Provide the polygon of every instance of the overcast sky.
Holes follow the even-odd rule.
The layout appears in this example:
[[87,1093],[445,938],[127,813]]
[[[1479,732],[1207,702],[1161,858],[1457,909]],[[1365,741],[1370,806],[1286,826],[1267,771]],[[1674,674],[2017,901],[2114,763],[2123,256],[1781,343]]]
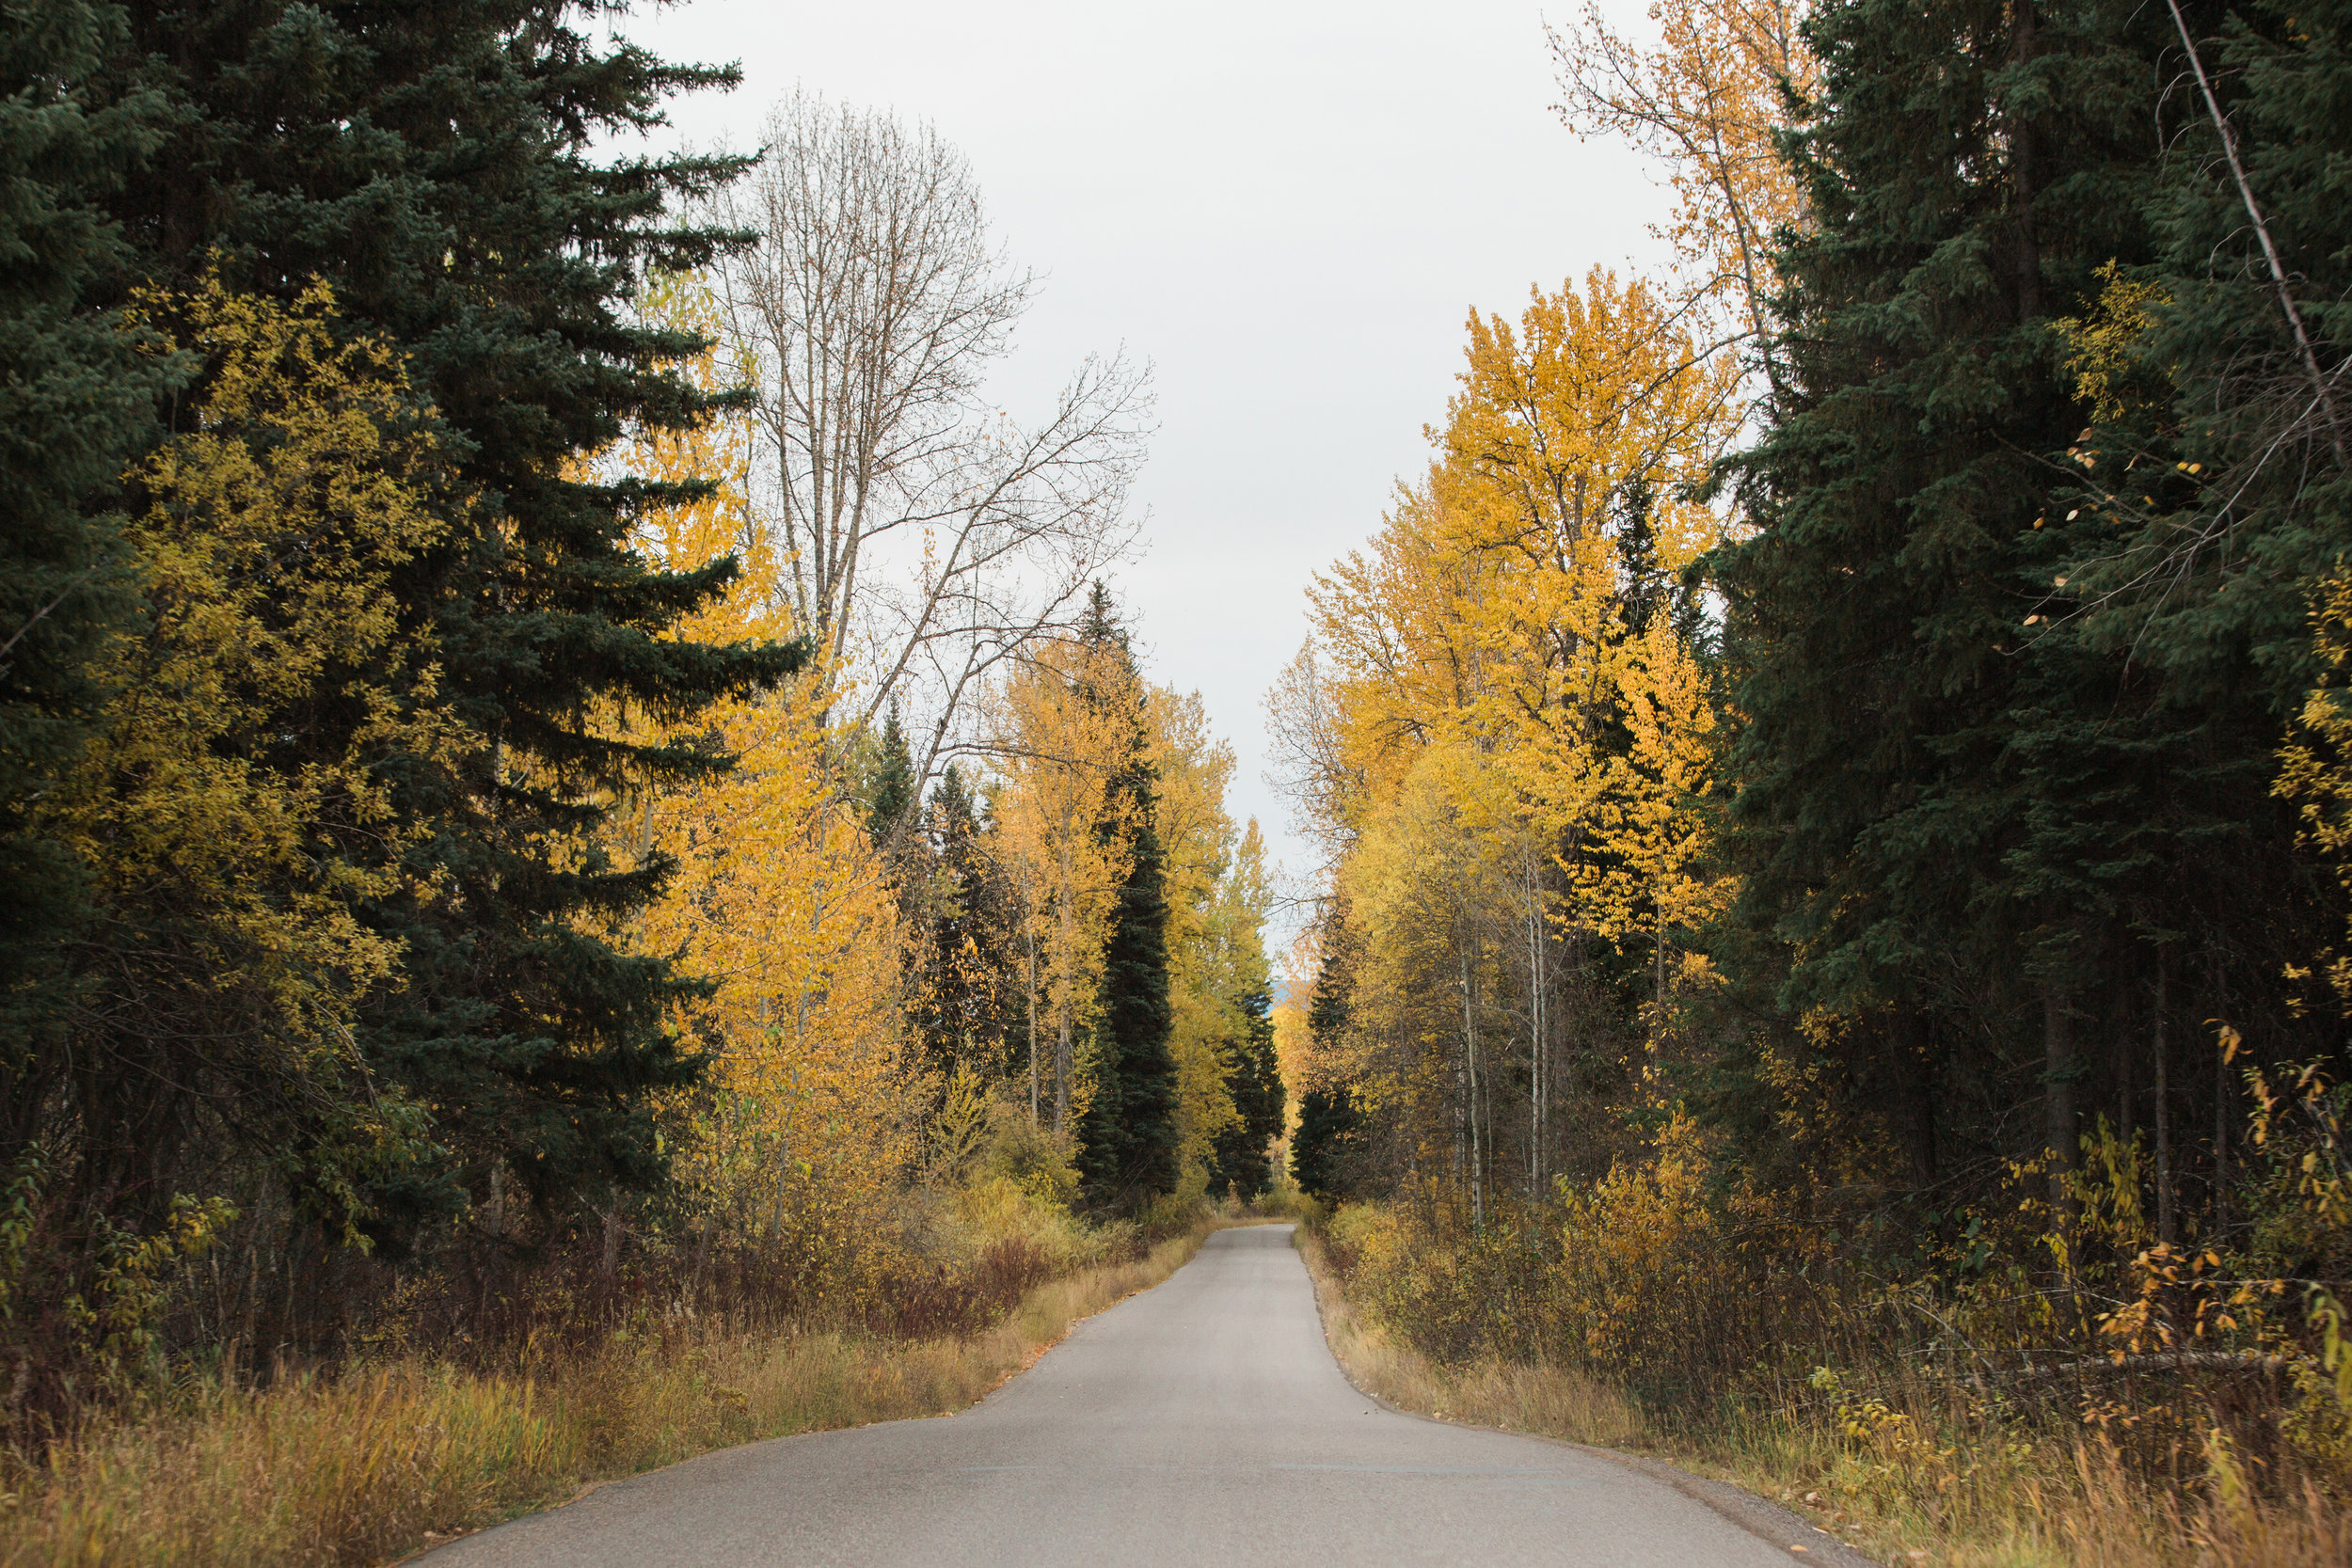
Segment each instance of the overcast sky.
[[[1667,204],[1646,171],[1617,146],[1581,142],[1562,125],[1541,10],[1525,0],[1453,0],[1417,5],[1215,0],[1176,8],[1062,0],[796,5],[766,0],[696,0],[633,18],[628,31],[674,60],[740,61],[744,87],[683,102],[674,116],[687,140],[755,146],[766,107],[797,85],[934,124],[969,157],[1009,256],[1046,277],[994,391],[1013,413],[1038,410],[1086,353],[1120,348],[1153,366],[1158,428],[1136,499],[1149,513],[1146,553],[1118,576],[1153,679],[1201,692],[1216,728],[1240,753],[1231,809],[1259,818],[1293,870],[1309,859],[1287,832],[1288,809],[1263,782],[1263,693],[1307,633],[1304,593],[1312,574],[1371,533],[1394,483],[1426,465],[1424,425],[1443,416],[1471,307],[1518,314],[1532,283],[1552,288],[1594,264],[1653,266],[1662,251],[1646,231]],[[1621,31],[1640,26],[1638,3],[1606,6]]]

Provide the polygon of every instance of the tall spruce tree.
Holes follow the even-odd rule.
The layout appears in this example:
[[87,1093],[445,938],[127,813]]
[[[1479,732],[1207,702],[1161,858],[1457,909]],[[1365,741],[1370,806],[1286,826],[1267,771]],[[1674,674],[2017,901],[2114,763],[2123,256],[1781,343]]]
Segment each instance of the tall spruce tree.
[[[1363,1117],[1348,1086],[1343,1084],[1311,1088],[1301,1097],[1299,1120],[1292,1138],[1291,1176],[1299,1189],[1327,1202],[1347,1193],[1362,1138]],[[1327,910],[1322,922],[1322,949],[1306,1019],[1319,1056],[1329,1058],[1340,1051],[1352,1016],[1356,951],[1343,901]]]
[[91,85],[99,63],[125,40],[123,8],[92,0],[59,0],[0,13],[0,1164],[30,1144],[66,1060],[57,1048],[59,989],[67,984],[60,939],[79,929],[86,912],[85,880],[73,858],[27,821],[27,807],[76,755],[105,696],[89,672],[103,641],[135,626],[139,601],[110,503],[123,471],[153,430],[156,400],[177,378],[178,366],[139,353],[119,313],[103,307],[119,294],[123,263],[121,232],[99,206],[165,134],[152,96],[111,97]]
[[[1794,1013],[1820,1006],[1862,1023],[1843,1037],[1843,1069],[1859,1102],[1931,1106],[1935,1029],[1954,956],[1972,956],[2007,981],[2029,964],[2060,1043],[2095,912],[2063,896],[2015,898],[2004,863],[2033,804],[2004,755],[2018,735],[2017,705],[2073,693],[2094,705],[2110,680],[2025,620],[2047,597],[2047,536],[2036,531],[2063,475],[2043,461],[2081,427],[2050,320],[2095,293],[2094,268],[2143,244],[2125,178],[2138,82],[2098,6],[1845,0],[1816,11],[1808,29],[1824,66],[1821,98],[1796,148],[1816,228],[1782,256],[1788,388],[1746,471],[1757,534],[1725,553],[1731,646],[1746,725],[1734,752],[1748,918],[1775,932],[1791,958],[1783,1002]],[[2045,1088],[2055,1116],[2066,1114],[2073,1066],[2055,1056]],[[2010,988],[2000,1004],[2016,1010],[2033,999]],[[1986,1070],[2013,1077],[2019,1064],[1996,1058]]]
[[[1821,8],[1808,26],[1825,66],[1820,99],[1793,148],[1817,225],[1784,251],[1783,343],[1793,374],[1745,471],[1757,533],[1724,553],[1729,646],[1746,725],[1732,755],[1745,920],[1786,955],[1782,1006],[1844,1020],[1804,1038],[1864,1142],[1909,1145],[1914,1186],[1932,1184],[1942,1165],[2049,1151],[2067,1163],[2093,1092],[2128,1112],[2142,1086],[2151,936],[2182,903],[2251,913],[2291,876],[2280,817],[2262,787],[2276,732],[2249,723],[2228,681],[2171,682],[2086,626],[2067,590],[2077,562],[2112,546],[2112,520],[2079,499],[2090,404],[2062,324],[2096,314],[2113,272],[2143,264],[2155,242],[2143,216],[2163,150],[2148,101],[2170,18],[2111,5],[1847,3]],[[2227,886],[2231,864],[2262,868],[2263,894]]]
[[950,764],[933,789],[929,805],[931,891],[922,913],[927,939],[924,980],[914,1011],[927,1067],[944,1076],[961,1064],[989,1079],[1015,1076],[1025,1066],[1014,1057],[1025,1036],[1025,1002],[1012,893],[989,849],[977,803],[959,768]]
[[[2188,4],[2158,14],[2149,80],[2193,89],[2154,95],[2148,113],[2163,150],[2147,169],[2153,247],[2105,271],[2099,298],[2065,332],[2088,419],[2070,453],[2076,470],[2056,546],[2070,631],[2124,666],[2153,717],[2121,761],[2139,798],[2113,837],[2158,842],[2161,878],[2134,879],[2124,894],[2138,942],[2128,959],[2129,1035],[2152,1053],[2163,1039],[2209,1040],[2206,1019],[2228,1018],[2260,1054],[2303,1062],[2344,1047],[2325,1008],[2306,1009],[2282,976],[2308,965],[2344,923],[2343,881],[2318,863],[2272,788],[2284,733],[2323,674],[2310,618],[2352,545],[2352,414],[2339,385],[2352,348],[2352,214],[2342,199],[2342,171],[2352,151],[2352,7]],[[2173,1129],[2228,1127],[2239,1115],[2229,1076],[2191,1069],[2205,1049],[2169,1073]],[[2124,1059],[2122,1088],[2147,1090],[2156,1065]],[[2209,1184],[2229,1158],[2218,1143],[2198,1163]],[[2072,765],[2067,750],[2050,746],[2052,766]],[[2170,997],[2169,1019],[2155,1015],[2154,995]]]
[[572,24],[593,12],[558,0],[428,0],[421,5],[136,0],[89,89],[112,103],[159,103],[171,130],[109,203],[148,278],[179,287],[216,264],[232,286],[290,297],[315,277],[330,283],[348,329],[387,338],[405,353],[456,462],[446,542],[405,567],[397,590],[412,625],[431,629],[440,662],[434,694],[475,739],[470,749],[397,776],[397,808],[434,830],[409,860],[408,893],[362,912],[405,943],[404,982],[373,1006],[357,1045],[370,1071],[434,1109],[435,1154],[381,1170],[366,1198],[379,1241],[397,1242],[419,1218],[449,1212],[501,1161],[544,1212],[556,1213],[579,1193],[651,1183],[661,1169],[649,1097],[696,1076],[664,1022],[687,985],[662,958],[625,954],[606,934],[662,883],[663,860],[614,864],[595,848],[607,798],[623,783],[686,779],[726,764],[695,745],[644,745],[597,731],[591,715],[619,707],[675,721],[716,698],[777,681],[799,663],[794,647],[712,647],[661,635],[732,579],[731,559],[688,573],[657,572],[628,547],[632,518],[696,488],[594,477],[580,462],[630,428],[680,428],[713,406],[672,368],[695,340],[633,324],[628,304],[650,269],[703,263],[729,236],[674,220],[669,206],[734,175],[740,159],[604,155],[595,143],[655,128],[671,94],[732,85],[732,71],[675,66]]
[[1287,1100],[1276,1053],[1270,994],[1261,984],[1242,1003],[1247,1033],[1230,1041],[1225,1082],[1237,1119],[1217,1134],[1212,1149],[1210,1191],[1216,1196],[1230,1195],[1246,1201],[1267,1189],[1271,1175],[1270,1145],[1283,1129]]
[[[2079,445],[2099,466],[2085,470],[2071,507],[2096,525],[2071,553],[2070,571],[2088,635],[2132,657],[2201,702],[2264,703],[2281,715],[2296,710],[2317,677],[2309,621],[2312,593],[2352,542],[2352,403],[2338,381],[2352,337],[2352,212],[2343,198],[2343,169],[2352,146],[2352,6],[2321,3],[2190,6],[2184,12],[2212,101],[2189,71],[2186,89],[2155,106],[2166,146],[2147,198],[2157,244],[2138,266],[2122,257],[2090,316],[2071,333],[2078,368],[2094,381],[2097,421]],[[2185,44],[2167,14],[2157,40],[2167,70],[2184,66]],[[2247,183],[2240,188],[2213,117],[2221,114]]]
[[1177,1071],[1171,1049],[1165,853],[1157,831],[1156,769],[1149,757],[1147,733],[1127,636],[1105,588],[1095,584],[1080,636],[1094,648],[1124,665],[1131,678],[1089,694],[1089,701],[1121,704],[1128,736],[1124,758],[1111,777],[1103,832],[1124,835],[1128,871],[1119,892],[1104,956],[1094,1039],[1092,1096],[1079,1128],[1079,1167],[1089,1201],[1100,1208],[1131,1209],[1175,1187],[1177,1176]]
[[887,847],[898,838],[917,800],[918,786],[898,713],[894,703],[887,716],[866,790],[868,832],[878,847]]

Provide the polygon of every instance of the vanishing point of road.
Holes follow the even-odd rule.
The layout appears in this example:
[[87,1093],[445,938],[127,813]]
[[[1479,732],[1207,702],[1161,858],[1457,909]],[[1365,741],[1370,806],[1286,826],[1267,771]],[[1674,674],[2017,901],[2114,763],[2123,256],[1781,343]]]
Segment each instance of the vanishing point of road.
[[1577,1568],[1745,1568],[1772,1562],[1863,1563],[1827,1536],[1742,1492],[1571,1446],[1394,1414],[1352,1388],[1331,1355],[1289,1226],[1223,1230],[1168,1281],[1085,1322],[1033,1368],[962,1414],[755,1442],[599,1488],[574,1504],[469,1537],[427,1555],[429,1568],[831,1568],[834,1565],[1232,1565],[1548,1564]]

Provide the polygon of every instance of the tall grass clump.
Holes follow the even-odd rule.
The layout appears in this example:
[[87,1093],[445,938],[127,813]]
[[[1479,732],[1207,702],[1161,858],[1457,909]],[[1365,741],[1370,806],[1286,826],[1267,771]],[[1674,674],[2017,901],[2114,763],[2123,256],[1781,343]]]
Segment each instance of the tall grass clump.
[[1934,1248],[1891,1257],[1858,1218],[1770,1191],[1725,1167],[1699,1127],[1674,1117],[1643,1152],[1588,1184],[1563,1182],[1549,1204],[1489,1206],[1482,1224],[1437,1184],[1331,1212],[1309,1239],[1334,1348],[1366,1389],[1409,1408],[1582,1441],[1667,1452],[1777,1496],[1888,1560],[1985,1564],[2344,1564],[2352,1556],[2352,1356],[2340,1307],[2352,1244],[2338,1088],[2312,1071],[2282,1086],[2249,1073],[2255,1110],[2239,1222],[2229,1233],[2165,1243],[2141,1211],[2144,1149],[2102,1129],[2085,1141],[2083,1167],[2054,1189],[2041,1167],[2014,1166],[1993,1202],[1939,1219]]
[[996,1322],[974,1333],[910,1339],[849,1327],[750,1331],[677,1316],[590,1348],[525,1353],[505,1369],[481,1370],[415,1354],[351,1365],[335,1373],[293,1372],[259,1388],[206,1377],[157,1396],[143,1412],[97,1422],[34,1453],[12,1452],[0,1489],[0,1564],[312,1565],[373,1562],[574,1495],[580,1488],[745,1441],[896,1418],[945,1415],[969,1405],[1032,1361],[1079,1320],[1164,1278],[1198,1249],[1200,1227],[1032,1285]]
[[749,1440],[961,1410],[1029,1364],[1079,1320],[1173,1273],[1215,1227],[1254,1217],[1245,1206],[1194,1200],[1156,1204],[1136,1217],[1092,1221],[1073,1212],[1074,1180],[1057,1145],[1015,1131],[946,1179],[899,1191],[885,1223],[799,1193],[730,1238],[642,1215],[619,1238],[507,1262],[489,1257],[471,1279],[422,1273],[330,1354],[145,1360],[138,1374],[38,1425],[21,1421],[0,1447],[0,1564],[180,1564],[245,1568],[381,1562],[452,1535],[567,1499],[583,1487]]

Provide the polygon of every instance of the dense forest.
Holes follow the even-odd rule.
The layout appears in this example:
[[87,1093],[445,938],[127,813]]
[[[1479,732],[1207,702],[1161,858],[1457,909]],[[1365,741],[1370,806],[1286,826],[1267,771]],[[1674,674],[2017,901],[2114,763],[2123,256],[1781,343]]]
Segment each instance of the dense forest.
[[[1272,695],[1285,782],[1327,865],[1283,1020],[1301,1183],[1343,1199],[1329,1245],[1375,1318],[1438,1361],[1562,1365],[1606,1380],[1686,1435],[1775,1420],[1821,1426],[1864,1510],[1949,1521],[1987,1508],[2095,1561],[2151,1560],[2230,1537],[2249,1560],[2338,1561],[2351,1364],[2338,1339],[2346,1269],[2344,720],[2346,170],[2352,164],[2344,12],[2316,8],[1660,0],[1655,40],[1627,42],[1595,11],[1552,37],[1569,127],[1651,152],[1676,193],[1672,270],[1540,286],[1517,316],[1477,312],[1426,470],[1311,592],[1314,633]],[[2303,1524],[2219,1522],[2114,1531],[2211,1475],[2304,1511]],[[2099,1525],[2076,1493],[2109,1463],[2157,1489]]]
[[[1567,1377],[1619,1425],[1561,1433],[1727,1456],[1887,1550],[1929,1539],[1953,1561],[2344,1562],[2352,1483],[2352,1169],[2341,1134],[2352,967],[2352,9],[2257,0],[1658,0],[1638,40],[1590,9],[1551,34],[1566,135],[1629,141],[1672,192],[1663,265],[1538,283],[1521,309],[1473,310],[1454,389],[1430,388],[1429,462],[1308,593],[1311,635],[1268,697],[1277,772],[1317,858],[1279,983],[1263,936],[1286,902],[1201,700],[1149,672],[1116,583],[1153,407],[1147,375],[1116,355],[1084,360],[1044,407],[1005,412],[982,392],[1041,283],[998,248],[971,167],[930,129],[802,93],[769,110],[753,154],[653,151],[667,103],[737,76],[661,60],[566,1],[39,0],[0,26],[0,1560],[363,1560],[624,1465],[786,1428],[733,1371],[759,1334],[810,1356],[980,1340],[1041,1290],[1259,1203],[1307,1213],[1314,1266],[1449,1398]],[[268,1540],[156,1520],[230,1431],[430,1432],[530,1430],[536,1387],[589,1423],[515,1490],[419,1481],[415,1503],[270,1504]],[[903,1361],[860,1412],[936,1408]]]
[[1193,697],[1148,680],[1106,578],[1136,540],[1124,501],[1149,418],[1148,384],[1117,359],[1088,361],[1059,403],[1017,427],[977,391],[1037,287],[995,247],[970,168],[930,132],[809,97],[776,106],[759,156],[621,154],[677,94],[732,86],[734,72],[665,64],[563,3],[230,7],[59,0],[1,18],[7,552],[0,567],[0,1373],[12,1510],[51,1445],[188,1385],[265,1387],[392,1350],[490,1369],[655,1318],[916,1337],[984,1329],[1040,1279],[1123,1256],[1268,1186],[1285,1105],[1274,1065],[1263,842],[1225,811],[1232,757]]

